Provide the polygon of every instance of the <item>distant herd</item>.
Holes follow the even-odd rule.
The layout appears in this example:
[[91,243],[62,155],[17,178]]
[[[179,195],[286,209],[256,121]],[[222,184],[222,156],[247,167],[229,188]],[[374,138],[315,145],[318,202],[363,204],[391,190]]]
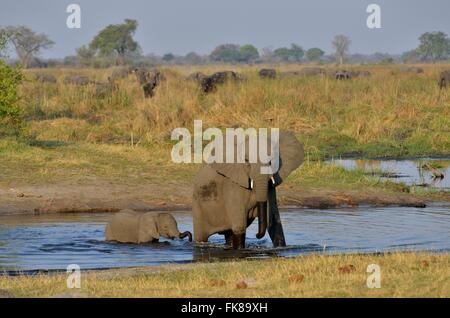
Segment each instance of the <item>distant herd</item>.
[[[164,79],[164,76],[160,70],[156,69],[121,67],[114,69],[107,82],[98,82],[90,80],[87,76],[69,75],[64,78],[63,83],[66,85],[74,85],[78,86],[95,85],[96,97],[104,97],[118,88],[117,80],[124,79],[133,74],[135,75],[142,88],[145,98],[150,98],[154,96],[155,90]],[[366,70],[347,70],[343,69],[330,71],[319,67],[306,67],[297,71],[290,71],[278,73],[275,69],[265,68],[259,70],[258,74],[260,78],[270,79],[315,76],[327,76],[336,80],[349,80],[355,78],[360,78],[369,77],[373,74]],[[207,94],[215,91],[218,85],[223,84],[228,81],[233,82],[238,82],[246,79],[244,76],[233,71],[222,71],[208,75],[198,72],[193,73],[185,78],[188,80],[197,82],[202,92]],[[445,70],[439,75],[438,83],[439,87],[443,89],[450,86],[450,70]],[[57,83],[56,77],[50,74],[44,73],[38,73],[35,78],[36,81],[43,83]],[[425,72],[422,68],[413,66],[403,66],[397,70],[403,73],[409,73],[420,74]],[[394,70],[391,74],[395,74]]]

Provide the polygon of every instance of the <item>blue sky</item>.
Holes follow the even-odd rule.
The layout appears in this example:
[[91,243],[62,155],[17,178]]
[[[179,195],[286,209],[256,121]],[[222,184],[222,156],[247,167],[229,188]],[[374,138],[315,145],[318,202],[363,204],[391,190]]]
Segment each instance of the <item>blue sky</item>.
[[[223,43],[252,44],[259,48],[287,46],[294,42],[305,48],[318,47],[331,52],[331,41],[336,34],[345,34],[353,40],[350,49],[352,53],[372,53],[377,52],[401,53],[417,46],[419,35],[427,31],[440,30],[450,34],[450,0],[431,0],[427,1],[411,0],[307,0],[228,0],[224,1],[210,0],[55,0],[1,0],[0,15],[0,26],[13,25],[25,25],[37,31],[47,33],[56,44],[52,49],[44,52],[43,57],[61,57],[74,54],[76,48],[89,42],[98,31],[108,24],[121,22],[126,18],[138,19],[139,25],[136,37],[145,53],[163,54],[169,52],[185,54],[191,51],[202,53],[208,53],[216,46]],[[66,28],[66,7],[72,3],[80,4],[82,11],[82,29],[75,30]],[[367,14],[366,7],[371,3],[380,4],[382,11],[382,29],[369,30],[366,25]]]

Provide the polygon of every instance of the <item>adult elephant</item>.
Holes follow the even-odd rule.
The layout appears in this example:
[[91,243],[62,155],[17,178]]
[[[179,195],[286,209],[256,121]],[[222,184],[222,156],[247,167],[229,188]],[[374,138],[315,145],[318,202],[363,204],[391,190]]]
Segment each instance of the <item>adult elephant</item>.
[[[234,248],[244,248],[246,228],[258,217],[258,232],[256,236],[259,239],[263,237],[268,226],[268,232],[275,247],[286,245],[277,205],[276,192],[276,187],[284,181],[292,171],[299,167],[303,160],[304,154],[303,147],[292,132],[284,131],[279,131],[279,170],[274,174],[261,174],[262,162],[248,163],[249,154],[247,146],[245,154],[246,163],[213,163],[203,165],[196,176],[194,183],[193,217],[194,229],[194,237],[196,242],[206,242],[211,235],[218,233],[225,236],[226,243]],[[232,147],[237,148],[236,140]]]

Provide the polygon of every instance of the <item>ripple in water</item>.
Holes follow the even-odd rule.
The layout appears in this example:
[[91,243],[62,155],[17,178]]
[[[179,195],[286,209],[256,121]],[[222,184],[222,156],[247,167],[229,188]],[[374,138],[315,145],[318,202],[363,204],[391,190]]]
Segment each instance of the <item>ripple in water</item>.
[[[283,211],[281,215],[288,247],[274,249],[267,234],[262,240],[256,240],[257,225],[255,221],[247,232],[247,249],[237,251],[224,247],[223,237],[218,235],[211,237],[208,244],[196,245],[185,240],[165,241],[155,244],[137,245],[104,242],[104,228],[110,214],[81,214],[42,216],[0,217],[0,270],[65,270],[68,264],[77,264],[83,269],[143,266],[198,261],[219,261],[239,258],[254,259],[280,256],[289,257],[316,252],[325,253],[342,253],[359,252],[363,253],[408,250],[450,251],[450,207],[436,205],[421,209],[404,207],[388,208],[368,208],[321,210],[304,209]],[[189,213],[173,213],[177,220],[181,231],[192,230],[192,220]]]

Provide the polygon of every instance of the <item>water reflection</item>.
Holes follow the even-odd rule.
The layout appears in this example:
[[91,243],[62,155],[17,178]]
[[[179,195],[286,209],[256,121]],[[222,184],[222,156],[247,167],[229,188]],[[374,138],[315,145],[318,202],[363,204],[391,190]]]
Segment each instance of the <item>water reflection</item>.
[[396,182],[401,182],[409,185],[413,185],[423,187],[431,187],[438,190],[446,191],[450,191],[450,160],[433,159],[429,158],[425,158],[418,160],[382,160],[360,159],[334,159],[326,162],[352,170],[357,169],[365,171],[369,174],[382,177],[380,179],[387,179]]
[[[283,211],[282,216],[288,247],[274,249],[268,236],[261,240],[256,240],[257,224],[252,224],[247,233],[247,249],[235,251],[225,247],[223,237],[218,235],[212,236],[208,244],[196,245],[185,240],[163,241],[157,244],[134,245],[104,242],[104,228],[110,214],[76,214],[17,217],[0,217],[0,270],[32,270],[65,269],[68,264],[79,264],[82,269],[144,266],[197,261],[206,262],[236,259],[249,259],[275,257],[290,257],[315,252],[327,253],[376,252],[398,250],[417,250],[450,251],[450,207],[441,205],[436,205],[421,209],[401,207],[395,208],[365,208],[325,210],[316,210],[308,209]],[[192,219],[189,213],[178,212],[174,214],[182,231],[192,230]]]

